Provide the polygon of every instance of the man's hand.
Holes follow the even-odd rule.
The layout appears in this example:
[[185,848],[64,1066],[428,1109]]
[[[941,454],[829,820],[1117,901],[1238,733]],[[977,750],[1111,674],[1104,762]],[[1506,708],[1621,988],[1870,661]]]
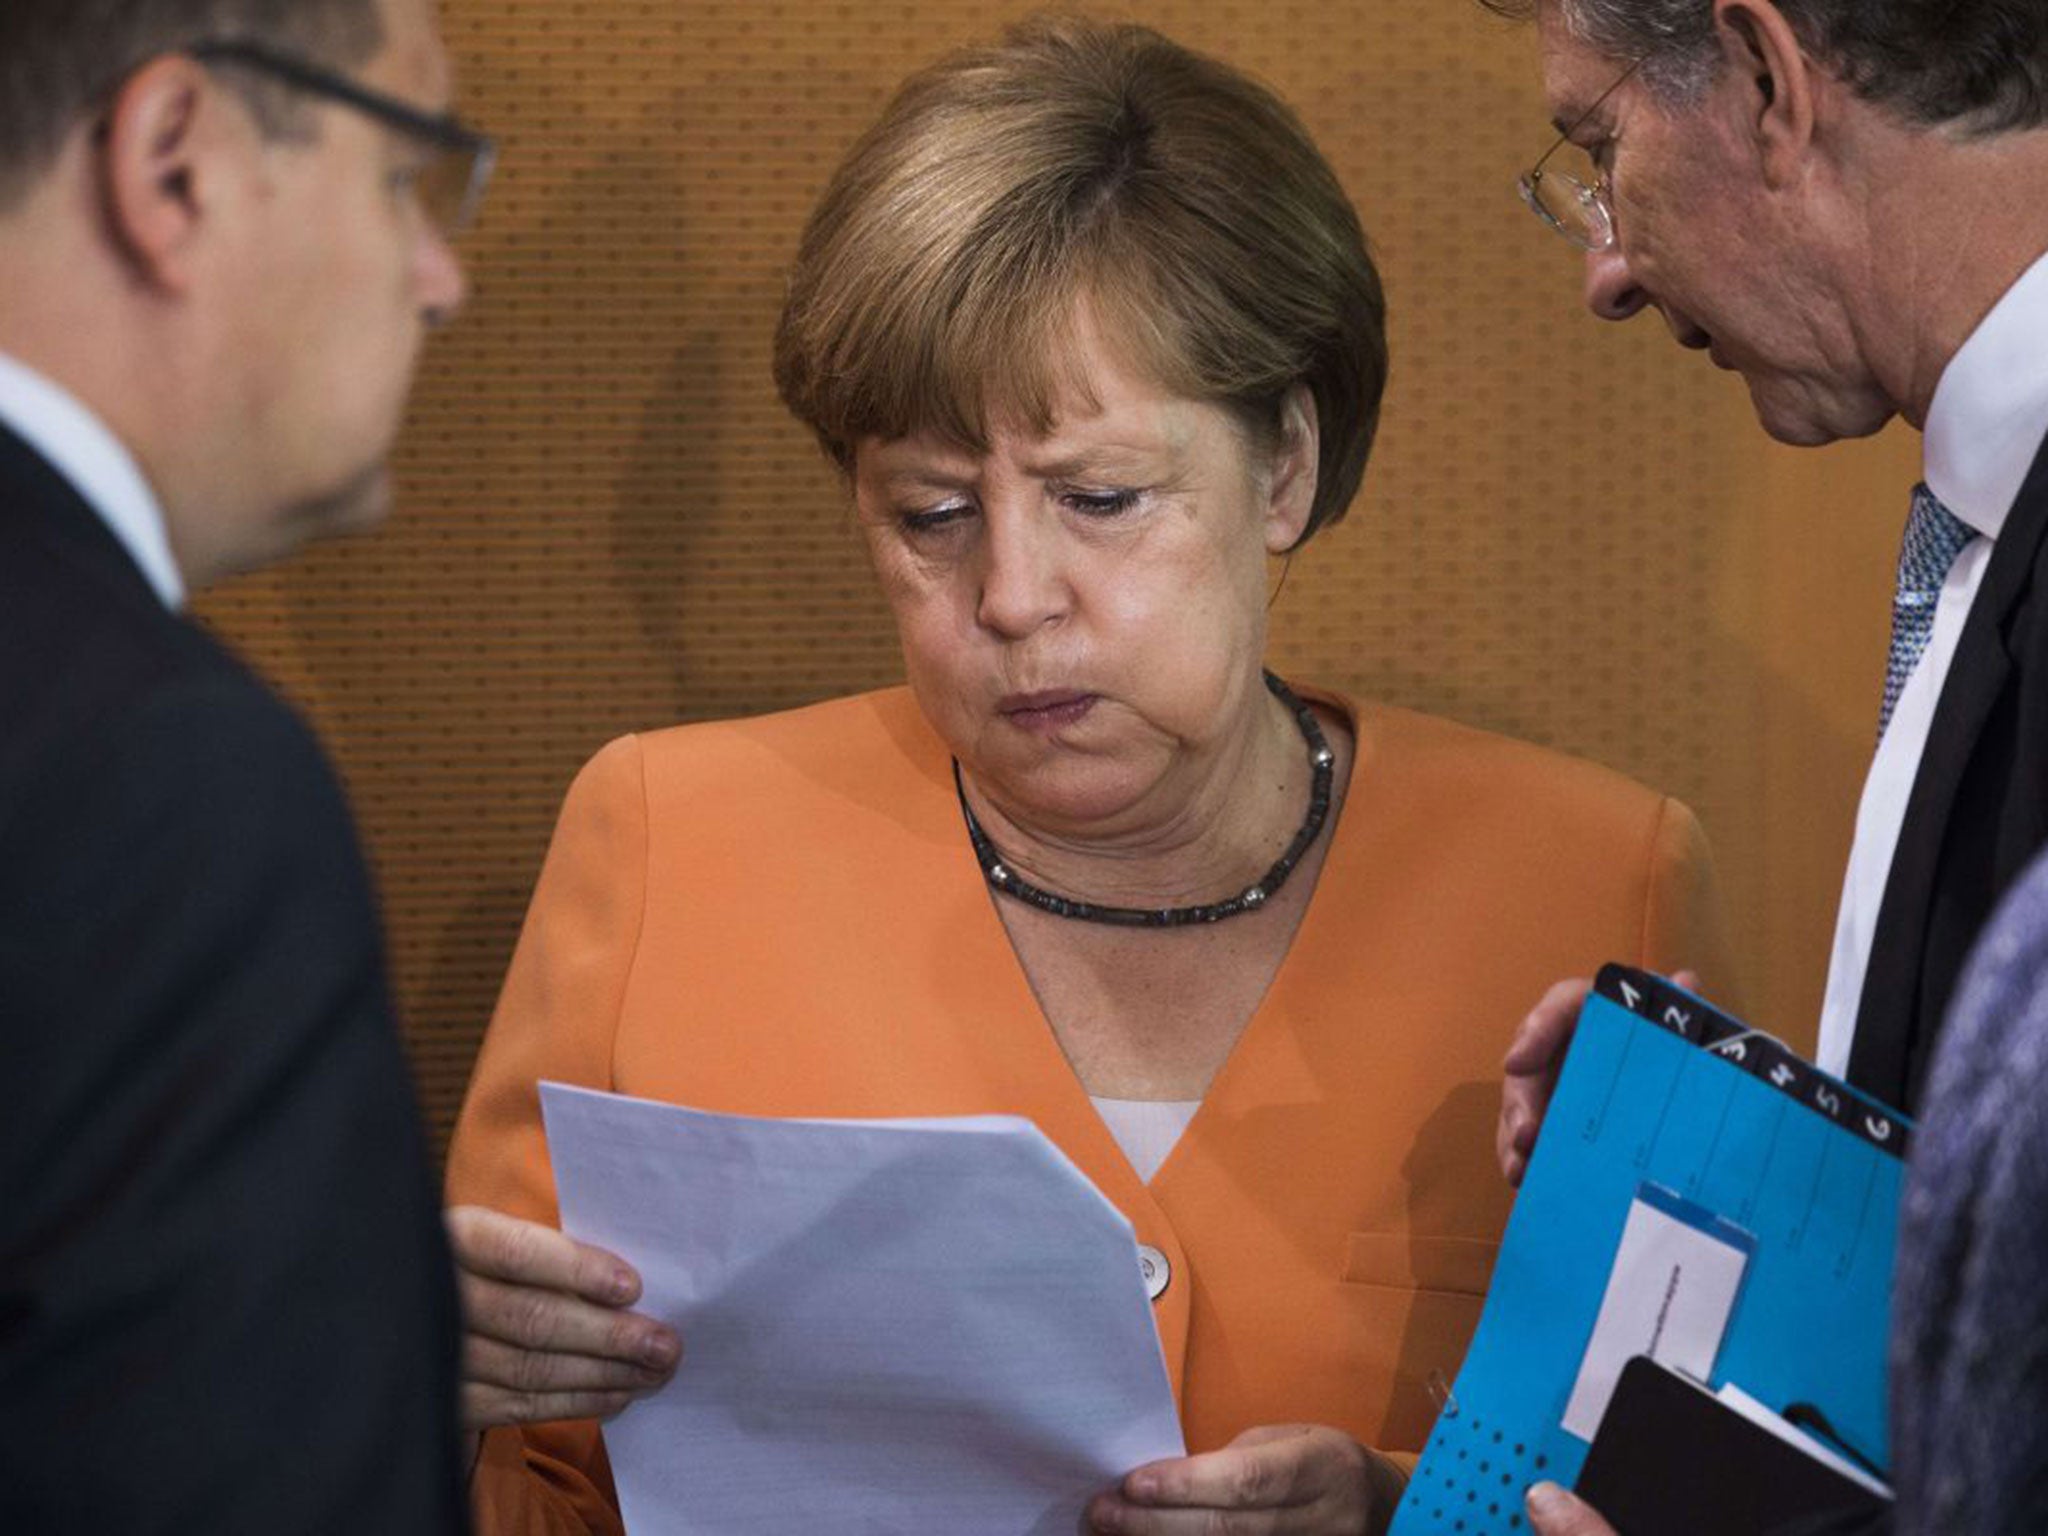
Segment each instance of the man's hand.
[[461,1398],[463,1428],[474,1433],[501,1424],[613,1415],[668,1380],[682,1352],[673,1329],[627,1309],[640,1296],[640,1278],[624,1261],[546,1226],[477,1207],[457,1207],[445,1215],[458,1272],[465,1326]]
[[1556,1483],[1544,1482],[1530,1487],[1524,1501],[1532,1527],[1538,1536],[1618,1536],[1612,1526],[1586,1503]]
[[[1523,1020],[1503,1061],[1502,1105],[1496,1135],[1496,1150],[1502,1173],[1511,1186],[1519,1187],[1531,1156],[1582,1007],[1593,985],[1582,977],[1554,984]],[[1690,992],[1699,989],[1699,977],[1691,970],[1679,970],[1670,980]]]
[[1304,1536],[1377,1536],[1388,1524],[1406,1481],[1400,1471],[1337,1429],[1322,1426],[1288,1425],[1248,1429],[1223,1450],[1143,1465],[1090,1503],[1083,1518],[1083,1533],[1115,1533],[1119,1536],[1263,1536],[1300,1533]]

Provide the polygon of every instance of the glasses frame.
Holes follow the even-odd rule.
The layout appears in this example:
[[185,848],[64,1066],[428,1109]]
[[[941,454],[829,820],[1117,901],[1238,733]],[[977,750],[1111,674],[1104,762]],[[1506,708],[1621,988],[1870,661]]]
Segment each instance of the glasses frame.
[[469,156],[469,176],[459,205],[445,226],[445,233],[452,238],[471,226],[496,164],[498,150],[494,139],[465,125],[453,115],[431,113],[359,83],[342,74],[256,41],[229,38],[200,40],[181,51],[204,64],[223,63],[244,66],[307,93],[352,108],[393,129],[451,153]]
[[1571,197],[1592,215],[1593,235],[1585,236],[1555,216],[1544,204],[1540,190],[1546,175],[1544,166],[1610,98],[1644,66],[1645,59],[1637,59],[1578,116],[1568,123],[1534,164],[1517,181],[1517,190],[1522,200],[1542,223],[1581,251],[1595,254],[1610,249],[1616,243],[1617,235],[1611,180],[1602,171],[1591,185],[1563,172],[1550,173],[1551,180],[1567,185]]

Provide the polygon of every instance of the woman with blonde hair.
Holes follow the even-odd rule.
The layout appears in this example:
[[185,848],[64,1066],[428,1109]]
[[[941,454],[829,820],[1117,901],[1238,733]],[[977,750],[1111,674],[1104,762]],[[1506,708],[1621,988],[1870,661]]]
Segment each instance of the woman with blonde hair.
[[1386,372],[1383,296],[1354,211],[1295,116],[1263,87],[1142,27],[1038,23],[914,76],[836,171],[803,235],[777,340],[777,384],[841,469],[902,645],[909,685],[758,719],[654,731],[607,746],[571,788],[452,1149],[453,1228],[470,1312],[467,1412],[484,1439],[475,1482],[483,1531],[618,1529],[596,1418],[660,1383],[687,1342],[628,1309],[637,1284],[623,1263],[560,1236],[534,1084],[550,1078],[728,1112],[809,1117],[1008,1113],[1031,1117],[1129,1218],[1156,1262],[1154,1312],[1192,1455],[1133,1471],[1087,1510],[1102,1532],[1381,1530],[1434,1414],[1426,1382],[1454,1372],[1475,1321],[1509,1198],[1495,1171],[1492,1133],[1505,1026],[1548,979],[1612,960],[1713,970],[1721,958],[1704,843],[1685,808],[1601,769],[1450,723],[1280,680],[1265,669],[1269,567],[1343,516],[1367,463]]

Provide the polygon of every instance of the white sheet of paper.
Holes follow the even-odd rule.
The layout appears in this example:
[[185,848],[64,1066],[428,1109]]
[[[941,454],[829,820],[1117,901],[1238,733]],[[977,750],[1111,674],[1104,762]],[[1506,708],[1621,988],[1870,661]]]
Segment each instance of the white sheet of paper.
[[604,1429],[627,1530],[634,1536],[784,1536],[791,1531],[947,1536],[1071,1536],[1087,1499],[1145,1461],[1183,1454],[1183,1443],[1130,1224],[1030,1121],[1009,1117],[876,1121],[798,1121],[719,1115],[544,1082],[540,1094],[565,1231],[627,1258],[643,1276],[642,1310],[678,1328],[685,1356],[672,1382]]
[[1638,1197],[1627,1217],[1598,1316],[1561,1424],[1567,1431],[1590,1443],[1615,1389],[1622,1367],[1635,1355],[1644,1354],[1702,1381],[1710,1376],[1749,1260],[1747,1251]]

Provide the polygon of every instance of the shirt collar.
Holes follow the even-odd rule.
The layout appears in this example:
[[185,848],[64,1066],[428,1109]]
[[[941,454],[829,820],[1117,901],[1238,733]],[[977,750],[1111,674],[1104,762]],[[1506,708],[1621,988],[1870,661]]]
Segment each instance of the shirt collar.
[[54,382],[0,352],[0,420],[56,469],[110,529],[168,609],[179,610],[185,602],[185,586],[172,553],[162,507],[132,455],[108,427],[82,402]]
[[1957,516],[1987,538],[1996,539],[2048,431],[2048,254],[2044,254],[2009,288],[1950,361],[1939,382],[1927,418],[1923,448],[1925,478],[1931,490]]

